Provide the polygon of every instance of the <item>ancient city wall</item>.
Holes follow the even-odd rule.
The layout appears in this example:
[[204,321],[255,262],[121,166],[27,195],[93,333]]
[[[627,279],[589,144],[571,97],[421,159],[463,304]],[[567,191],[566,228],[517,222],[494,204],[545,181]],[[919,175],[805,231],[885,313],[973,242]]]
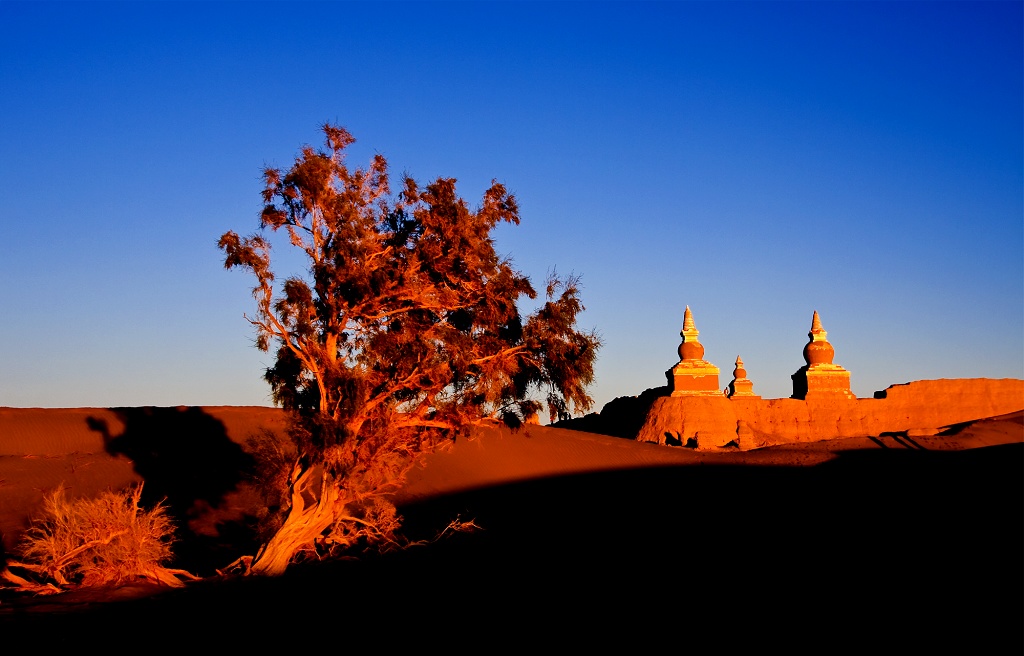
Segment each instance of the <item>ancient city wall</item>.
[[870,399],[823,398],[806,400],[685,396],[666,396],[655,400],[637,437],[638,441],[685,445],[693,439],[699,449],[712,449],[734,442],[743,449],[781,444],[905,432],[909,435],[931,435],[955,424],[1004,414],[1024,409],[1024,381],[1016,379],[941,379],[920,381],[891,386]]

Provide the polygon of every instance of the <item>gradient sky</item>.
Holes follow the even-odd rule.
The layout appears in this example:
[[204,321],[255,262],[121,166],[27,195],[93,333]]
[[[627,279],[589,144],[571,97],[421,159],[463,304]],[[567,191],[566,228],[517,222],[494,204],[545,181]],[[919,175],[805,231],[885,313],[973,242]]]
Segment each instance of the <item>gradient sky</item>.
[[[251,278],[225,269],[216,241],[225,230],[256,230],[262,166],[288,167],[303,143],[321,144],[320,124],[335,121],[355,134],[349,161],[362,165],[377,151],[423,183],[440,175],[458,178],[460,194],[475,205],[493,177],[517,194],[523,223],[497,230],[497,248],[541,286],[549,268],[582,275],[585,312],[580,323],[603,336],[592,392],[597,405],[665,383],[664,372],[675,363],[684,306],[692,307],[707,359],[720,367],[723,388],[739,353],[759,395],[788,397],[815,309],[858,396],[911,380],[961,377],[1024,378],[1024,7],[1021,2],[585,3],[25,3],[3,1],[0,9],[0,176],[8,189],[0,213],[0,406],[270,405],[261,374],[271,358],[253,347]],[[298,266],[278,249],[283,267]]]

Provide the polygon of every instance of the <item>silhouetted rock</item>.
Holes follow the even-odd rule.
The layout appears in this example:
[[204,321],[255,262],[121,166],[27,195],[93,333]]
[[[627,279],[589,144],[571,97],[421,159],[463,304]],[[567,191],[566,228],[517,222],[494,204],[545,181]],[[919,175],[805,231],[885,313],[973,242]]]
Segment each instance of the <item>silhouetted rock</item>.
[[599,413],[591,413],[582,417],[565,420],[551,425],[554,427],[594,433],[629,439],[636,438],[647,417],[649,410],[656,399],[667,396],[671,393],[668,387],[659,387],[646,390],[637,396],[625,396],[616,398],[606,404]]

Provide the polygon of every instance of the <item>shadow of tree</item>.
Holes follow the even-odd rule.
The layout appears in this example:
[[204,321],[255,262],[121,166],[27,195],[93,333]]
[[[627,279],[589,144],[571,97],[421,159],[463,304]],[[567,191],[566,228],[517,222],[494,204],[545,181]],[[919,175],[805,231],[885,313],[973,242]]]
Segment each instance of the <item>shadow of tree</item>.
[[[211,560],[212,543],[224,542],[216,537],[198,535],[188,530],[189,522],[220,506],[228,493],[233,491],[253,473],[254,459],[228,437],[224,423],[197,407],[135,407],[110,409],[124,422],[125,429],[118,435],[112,435],[106,419],[87,417],[88,428],[102,434],[106,451],[113,456],[123,455],[133,461],[135,472],[144,480],[142,503],[148,507],[163,502],[179,528],[179,544],[176,552],[180,566],[197,566],[203,561]],[[230,542],[244,541],[243,535],[251,533],[246,520],[217,525],[217,534],[231,534]]]

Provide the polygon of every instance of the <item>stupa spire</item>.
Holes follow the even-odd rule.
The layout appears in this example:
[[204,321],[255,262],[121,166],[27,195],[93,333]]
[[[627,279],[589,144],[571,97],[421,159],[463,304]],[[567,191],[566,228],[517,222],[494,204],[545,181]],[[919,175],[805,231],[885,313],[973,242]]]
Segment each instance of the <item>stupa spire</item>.
[[693,318],[692,312],[688,305],[685,306],[683,326],[682,330],[685,332],[688,331],[696,331],[695,324]]

